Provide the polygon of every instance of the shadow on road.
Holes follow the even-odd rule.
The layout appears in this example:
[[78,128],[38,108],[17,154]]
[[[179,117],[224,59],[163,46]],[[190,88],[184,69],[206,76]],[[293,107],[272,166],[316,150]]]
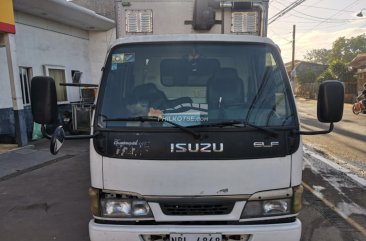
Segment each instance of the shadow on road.
[[[334,133],[354,139],[361,141],[366,142],[366,137],[365,133],[362,134],[353,132],[337,127],[337,124],[335,124]],[[314,120],[315,119],[309,118],[304,117],[302,118],[301,119],[301,123],[306,125],[315,127],[321,129],[326,129],[330,127],[326,124],[321,123]],[[302,126],[302,128],[306,129],[313,130],[313,128],[307,128]]]

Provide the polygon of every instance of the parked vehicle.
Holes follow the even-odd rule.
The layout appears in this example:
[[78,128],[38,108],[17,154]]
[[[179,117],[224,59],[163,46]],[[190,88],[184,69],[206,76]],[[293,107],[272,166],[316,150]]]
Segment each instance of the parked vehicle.
[[[93,117],[91,134],[82,136],[65,136],[62,127],[56,129],[51,138],[51,151],[57,154],[64,139],[90,138],[91,187],[89,191],[93,218],[89,224],[90,240],[163,241],[293,241],[300,240],[302,223],[296,218],[302,206],[302,185],[303,152],[300,135],[326,134],[332,131],[333,123],[342,120],[344,87],[339,81],[325,81],[320,85],[318,100],[318,120],[330,124],[329,130],[312,132],[301,131],[292,90],[277,46],[266,37],[268,1],[243,2],[198,0],[153,1],[131,0],[127,2],[117,2],[117,31],[122,35],[133,35],[118,40],[112,45],[107,55]],[[44,125],[54,121],[54,107],[57,103],[55,88],[52,79],[48,77],[37,77],[32,80],[32,109],[35,121]],[[46,97],[38,93],[50,93]]]

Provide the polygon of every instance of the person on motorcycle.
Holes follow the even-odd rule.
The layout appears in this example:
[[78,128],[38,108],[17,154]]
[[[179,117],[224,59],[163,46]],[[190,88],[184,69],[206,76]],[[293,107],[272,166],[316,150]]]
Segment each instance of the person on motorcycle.
[[366,109],[366,83],[363,85],[364,89],[361,93],[357,98],[357,100],[359,100],[362,104],[364,109],[365,107]]
[[357,101],[353,104],[352,109],[353,113],[357,115],[360,113],[362,113],[366,114],[366,83],[363,85],[364,89],[358,97],[357,95]]

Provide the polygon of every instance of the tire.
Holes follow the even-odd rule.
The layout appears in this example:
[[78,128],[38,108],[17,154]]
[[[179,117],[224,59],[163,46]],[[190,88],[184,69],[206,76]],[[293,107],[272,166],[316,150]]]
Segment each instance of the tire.
[[355,103],[352,107],[352,110],[355,115],[358,115],[360,113],[360,109],[356,107],[356,105]]

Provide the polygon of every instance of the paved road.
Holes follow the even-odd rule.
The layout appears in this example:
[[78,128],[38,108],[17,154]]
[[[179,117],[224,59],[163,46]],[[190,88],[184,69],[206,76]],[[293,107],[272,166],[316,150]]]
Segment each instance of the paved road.
[[299,217],[303,224],[303,241],[307,240],[332,241],[366,241],[366,180],[358,178],[352,172],[348,172],[317,153],[314,153],[306,148],[304,157],[305,167],[303,173],[303,181],[305,188],[303,203],[304,207]]
[[[54,240],[77,241],[89,241],[87,224],[91,217],[89,210],[89,202],[87,192],[90,181],[88,154],[88,143],[84,141],[68,141],[65,146],[54,161],[40,164],[38,169],[31,168],[26,171],[0,179],[0,241],[45,241]],[[366,237],[355,227],[355,223],[362,227],[366,227],[365,196],[365,187],[359,184],[346,173],[337,170],[316,158],[308,149],[305,156],[306,166],[304,173],[304,180],[310,188],[316,191],[317,197],[306,189],[304,196],[304,208],[300,215],[303,225],[303,234],[302,241],[366,241]],[[48,145],[39,147],[43,153],[48,150]],[[344,218],[337,214],[333,209],[342,211]],[[30,156],[29,152],[22,151],[23,155]],[[324,198],[328,201],[328,206],[323,202]],[[356,223],[350,222],[349,219]]]
[[[11,176],[0,181],[0,241],[51,241],[55,240],[74,241],[85,241],[89,240],[87,225],[90,219],[88,191],[90,184],[90,177],[87,142],[81,142],[69,141],[58,155],[56,161],[52,161],[38,165],[39,169],[28,169],[29,171],[17,176]],[[41,152],[48,152],[48,144],[41,147]],[[25,157],[31,153],[24,153]]]
[[[303,136],[304,143],[309,149],[305,155],[305,168],[303,174],[304,183],[310,187],[305,191],[304,200],[305,208],[301,213],[300,218],[303,222],[304,226],[303,233],[303,240],[313,240],[317,239],[312,235],[323,236],[320,240],[366,240],[366,236],[361,234],[357,227],[361,226],[361,230],[365,231],[366,223],[366,184],[363,179],[359,179],[359,177],[366,178],[366,115],[354,115],[351,109],[352,105],[345,103],[343,119],[341,122],[335,124],[335,131],[327,135]],[[316,101],[297,98],[297,104],[302,124],[302,130],[311,130],[326,129],[329,125],[318,123],[316,115]],[[311,151],[316,150],[320,155],[318,156]],[[313,190],[313,194],[309,193],[309,188]]]
[[[326,155],[330,158],[363,176],[366,177],[366,115],[361,114],[356,116],[352,112],[350,104],[344,104],[344,111],[343,120],[340,122],[335,124],[335,129],[332,133],[325,135],[307,136],[303,136],[303,140],[305,144],[314,148]],[[318,122],[316,116],[316,101],[297,98],[298,113],[299,112],[302,124],[302,130],[313,130],[321,128],[326,129],[330,125],[323,124]]]

